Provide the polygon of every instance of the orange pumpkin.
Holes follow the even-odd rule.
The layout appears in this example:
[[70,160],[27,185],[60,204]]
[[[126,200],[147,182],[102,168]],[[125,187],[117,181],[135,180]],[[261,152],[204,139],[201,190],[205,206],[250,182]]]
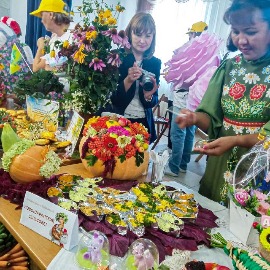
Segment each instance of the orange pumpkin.
[[34,145],[28,149],[22,154],[15,156],[12,160],[12,162],[9,169],[9,173],[11,177],[15,182],[22,183],[28,183],[36,181],[43,180],[44,178],[39,174],[41,166],[45,163],[45,157],[49,150],[48,147]]
[[[116,165],[112,175],[108,173],[105,178],[120,180],[135,180],[139,178],[142,174],[146,172],[148,168],[149,157],[149,153],[145,151],[144,156],[144,160],[142,164],[138,167],[136,165],[135,161],[136,161],[135,157],[132,157],[128,159],[121,163],[119,159],[116,159]],[[105,166],[103,165],[103,161],[99,160],[93,165],[95,166],[90,166],[87,164],[87,160],[83,159],[81,159],[84,166],[93,176],[93,177],[97,177],[102,176],[103,172],[104,172]],[[82,152],[82,147],[87,138],[83,137],[81,141],[79,146],[80,156]]]

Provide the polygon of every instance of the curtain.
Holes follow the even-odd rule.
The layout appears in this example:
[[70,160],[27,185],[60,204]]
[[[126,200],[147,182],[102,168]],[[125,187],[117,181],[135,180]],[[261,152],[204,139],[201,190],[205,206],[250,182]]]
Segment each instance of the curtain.
[[[32,50],[34,56],[36,53],[37,47],[36,43],[37,43],[38,38],[46,35],[50,36],[51,32],[46,31],[46,30],[42,23],[41,24],[41,19],[35,16],[29,15],[29,13],[39,8],[40,0],[27,0],[27,16],[26,35],[25,42],[27,43]],[[73,0],[65,0],[65,1],[70,8]]]

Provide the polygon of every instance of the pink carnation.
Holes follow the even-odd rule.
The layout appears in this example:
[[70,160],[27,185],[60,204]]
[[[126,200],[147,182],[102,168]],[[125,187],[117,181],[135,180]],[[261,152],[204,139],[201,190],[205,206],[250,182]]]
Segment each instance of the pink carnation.
[[267,215],[268,209],[270,209],[270,204],[266,202],[262,201],[260,201],[258,206],[257,208],[257,212],[262,215]]
[[235,198],[240,205],[245,206],[246,206],[247,201],[250,199],[250,196],[247,191],[243,190],[238,190],[240,191],[237,191],[234,195]]
[[253,193],[257,198],[259,201],[266,201],[268,198],[269,197],[265,194],[264,194],[261,192],[257,190],[254,190]]

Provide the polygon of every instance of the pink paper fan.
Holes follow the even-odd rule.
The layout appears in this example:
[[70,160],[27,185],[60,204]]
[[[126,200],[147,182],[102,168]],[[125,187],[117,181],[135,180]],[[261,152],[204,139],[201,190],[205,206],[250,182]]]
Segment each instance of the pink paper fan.
[[202,76],[206,70],[213,66],[219,65],[218,50],[222,42],[216,35],[203,32],[200,36],[193,39],[186,43],[182,46],[174,51],[174,54],[170,60],[166,64],[166,73],[165,78],[168,83],[172,83],[174,89],[179,89],[184,85],[190,87],[196,80]]
[[206,91],[210,80],[217,68],[217,66],[213,66],[208,69],[201,75],[199,79],[197,79],[194,83],[189,89],[189,93],[187,103],[187,108],[193,111],[195,111],[198,106],[200,103]]

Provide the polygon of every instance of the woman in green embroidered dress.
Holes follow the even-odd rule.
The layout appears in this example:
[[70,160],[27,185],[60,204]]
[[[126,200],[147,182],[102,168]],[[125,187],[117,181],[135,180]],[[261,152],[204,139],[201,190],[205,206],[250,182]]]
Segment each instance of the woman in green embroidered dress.
[[231,25],[231,33],[230,37],[233,44],[241,53],[232,59],[228,59],[223,62],[211,79],[208,89],[200,105],[195,113],[185,109],[180,112],[186,114],[183,118],[179,116],[176,120],[180,128],[195,124],[203,130],[208,133],[210,139],[216,139],[206,144],[200,151],[209,156],[205,173],[202,179],[199,192],[203,195],[217,202],[226,202],[227,193],[225,181],[230,179],[234,168],[240,157],[254,145],[258,142],[258,134],[262,128],[270,135],[270,0],[233,0],[231,5],[225,13],[224,18],[225,22]]

